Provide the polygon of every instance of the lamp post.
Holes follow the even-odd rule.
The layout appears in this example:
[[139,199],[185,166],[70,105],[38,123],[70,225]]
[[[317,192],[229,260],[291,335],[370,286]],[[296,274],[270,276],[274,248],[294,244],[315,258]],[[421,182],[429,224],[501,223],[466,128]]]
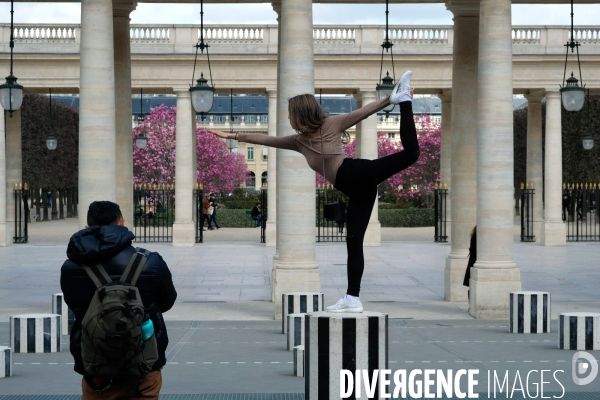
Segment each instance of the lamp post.
[[[585,95],[585,86],[583,83],[579,55],[579,49],[580,43],[574,40],[574,33],[573,20],[574,16],[573,9],[573,0],[571,0],[571,23],[570,40],[565,44],[566,50],[565,68],[563,78],[563,84],[560,89],[563,108],[568,111],[575,112],[580,111],[584,105]],[[574,77],[573,71],[571,77],[565,80],[567,71],[567,63],[569,55],[569,48],[572,54],[576,48],[577,52],[577,60],[580,80]],[[581,81],[581,86],[577,83]]]
[[[388,0],[386,0],[386,22],[385,39],[381,46],[382,48],[380,72],[380,83],[376,87],[376,99],[380,100],[390,95],[395,85],[395,72],[393,54],[393,43],[390,42],[389,37],[389,19]],[[386,71],[386,76],[382,78],[384,55],[384,51],[390,53],[391,57],[393,78],[389,76],[389,71]],[[393,110],[395,106],[393,103],[382,109],[386,112],[386,116]]]
[[[145,130],[143,130],[136,136],[135,140],[135,144],[137,148],[141,150],[145,149],[147,145],[147,140],[148,142],[145,132]],[[142,123],[144,122],[143,105],[143,89],[140,89],[140,112],[138,118],[138,124]]]
[[52,106],[51,89],[49,89],[49,120],[50,132],[47,138],[46,139],[46,143],[47,149],[52,151],[57,149],[57,139],[53,132],[52,127],[53,118],[52,117]]
[[14,37],[14,31],[13,18],[14,12],[13,5],[13,1],[11,0],[11,9],[10,42],[10,73],[8,77],[6,77],[6,83],[0,86],[0,103],[4,109],[9,112],[9,116],[13,118],[13,113],[19,109],[22,103],[23,95],[23,87],[17,83],[17,78],[13,74],[13,59]]
[[207,80],[203,77],[203,73],[201,73],[201,78],[196,81],[197,83],[195,86],[191,86],[189,90],[191,94],[192,107],[196,113],[201,115],[201,119],[205,120],[205,114],[211,110],[213,104],[215,88],[212,79],[212,74],[208,49],[209,45],[204,42],[203,33],[203,1],[201,0],[200,17],[201,15],[200,42],[195,45],[196,51],[193,74],[192,81],[192,85],[193,85],[198,54],[198,49],[203,54],[206,48],[206,52],[210,79],[211,81],[209,85]]

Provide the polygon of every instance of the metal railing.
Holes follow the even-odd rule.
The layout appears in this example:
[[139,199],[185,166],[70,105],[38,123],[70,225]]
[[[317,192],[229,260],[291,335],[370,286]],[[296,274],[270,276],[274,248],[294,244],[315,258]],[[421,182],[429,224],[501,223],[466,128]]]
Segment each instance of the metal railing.
[[175,192],[174,185],[160,184],[136,184],[134,187],[134,227],[135,241],[144,243],[153,242],[172,242],[173,238],[173,226],[175,210]]
[[600,241],[600,203],[598,199],[600,188],[600,184],[580,183],[576,184],[563,184],[563,194],[566,189],[567,195],[566,202],[563,195],[563,218],[567,226],[567,242],[586,241]]
[[435,184],[434,187],[434,210],[435,232],[434,239],[436,243],[444,243],[448,242],[447,225],[447,204],[448,188],[447,184],[441,185]]
[[261,243],[266,243],[266,225],[268,217],[268,192],[267,185],[263,184],[261,191],[261,211],[262,215],[261,222]]
[[14,216],[15,220],[14,225],[14,230],[13,243],[17,244],[28,243],[28,220],[29,218],[28,213],[29,209],[27,204],[29,193],[28,183],[20,183],[14,185],[14,198],[15,212]]
[[535,193],[535,190],[532,183],[521,183],[520,192],[520,207],[521,229],[521,235],[520,233],[521,242],[535,242],[535,238],[533,230],[533,217],[534,219],[533,201]]
[[202,184],[197,184],[196,188],[193,190],[193,194],[194,198],[192,203],[195,207],[195,243],[203,243],[203,227],[204,223],[203,208],[203,203],[204,193]]
[[[316,192],[316,214],[317,236],[317,242],[336,242],[345,241],[347,232],[345,225],[347,220],[347,215],[346,211],[348,203],[348,197],[344,194],[336,189],[332,185],[328,184],[319,186]],[[333,203],[340,203],[340,220],[335,220],[329,219],[325,217],[325,210],[326,206]],[[340,196],[343,202],[339,202]]]

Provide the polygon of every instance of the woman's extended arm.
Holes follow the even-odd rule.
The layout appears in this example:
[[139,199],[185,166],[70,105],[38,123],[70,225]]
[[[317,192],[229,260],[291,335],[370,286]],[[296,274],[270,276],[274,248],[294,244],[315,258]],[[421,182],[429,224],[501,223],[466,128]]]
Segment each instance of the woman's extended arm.
[[330,117],[332,121],[339,125],[339,131],[343,131],[348,129],[373,114],[379,111],[390,104],[389,97],[384,98],[384,99],[370,103],[363,107],[347,114],[339,115]]
[[232,139],[248,143],[258,144],[271,147],[296,151],[299,151],[296,141],[295,135],[291,135],[282,137],[269,136],[264,134],[248,133],[227,133],[216,130],[207,129],[207,131],[225,139]]

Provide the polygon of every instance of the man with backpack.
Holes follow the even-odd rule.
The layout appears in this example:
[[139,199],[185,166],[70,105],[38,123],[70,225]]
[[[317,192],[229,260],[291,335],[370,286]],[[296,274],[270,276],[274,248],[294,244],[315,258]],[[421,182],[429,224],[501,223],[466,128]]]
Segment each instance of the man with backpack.
[[70,335],[70,349],[75,361],[74,371],[84,376],[82,384],[82,400],[103,399],[157,399],[162,385],[161,369],[166,363],[165,351],[168,344],[167,328],[161,314],[172,308],[177,296],[169,269],[160,254],[131,246],[134,234],[125,227],[119,205],[108,201],[97,201],[90,204],[87,216],[88,226],[71,237],[67,250],[67,258],[61,269],[61,286],[66,304],[75,313],[75,319]]

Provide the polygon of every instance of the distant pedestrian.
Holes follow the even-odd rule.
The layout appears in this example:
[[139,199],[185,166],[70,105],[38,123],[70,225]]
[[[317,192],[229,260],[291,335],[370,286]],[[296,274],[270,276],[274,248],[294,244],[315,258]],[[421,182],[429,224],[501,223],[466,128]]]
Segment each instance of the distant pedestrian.
[[208,225],[208,227],[209,231],[214,229],[211,224],[210,218],[210,214],[209,214],[211,206],[210,199],[210,198],[208,194],[204,196],[202,204],[202,217],[201,226],[204,231],[204,221],[206,221]]
[[337,220],[338,226],[338,231],[339,233],[343,233],[344,227],[344,225],[346,221],[346,204],[342,195],[341,194],[338,198],[338,202],[340,210],[340,218],[341,219]]
[[[469,251],[467,268],[463,282],[463,286],[470,287],[470,279],[471,269],[476,262],[477,258],[477,248],[476,229],[476,225],[471,232],[470,244]],[[470,300],[470,293],[468,290],[468,297]]]
[[261,226],[262,214],[261,207],[260,203],[256,203],[256,204],[251,211],[251,218],[256,221],[256,227],[257,227]]
[[562,218],[563,222],[566,222],[568,217],[569,217],[569,209],[571,201],[571,197],[568,190],[564,188],[562,196]]
[[[217,206],[216,199],[213,193],[211,193],[213,192],[209,193],[209,202],[211,207],[212,207],[212,214],[209,213],[209,218],[209,222],[213,224],[217,229],[221,229],[217,222],[216,217]],[[211,211],[209,207],[209,212]]]
[[583,192],[580,190],[578,190],[576,196],[576,211],[578,216],[578,220],[582,220],[583,216],[582,210],[583,202]]

